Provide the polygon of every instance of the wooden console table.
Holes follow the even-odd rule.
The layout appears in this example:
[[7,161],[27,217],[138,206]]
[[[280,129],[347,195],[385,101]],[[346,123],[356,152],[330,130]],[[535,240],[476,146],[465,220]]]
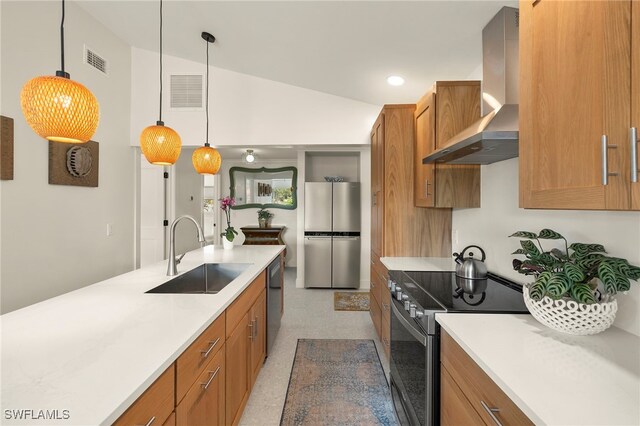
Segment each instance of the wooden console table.
[[[245,240],[243,245],[285,245],[282,235],[286,227],[284,226],[274,226],[269,228],[251,227],[242,227],[241,230],[245,236]],[[286,256],[286,249],[285,247],[284,255]]]

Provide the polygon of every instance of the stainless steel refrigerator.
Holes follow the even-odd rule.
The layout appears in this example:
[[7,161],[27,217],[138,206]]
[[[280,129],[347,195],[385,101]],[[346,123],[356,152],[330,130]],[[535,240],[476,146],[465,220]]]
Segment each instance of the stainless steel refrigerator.
[[305,186],[305,238],[304,242],[305,258],[305,288],[359,288],[360,280],[360,256],[361,250],[360,231],[361,213],[360,184],[351,182],[307,182]]

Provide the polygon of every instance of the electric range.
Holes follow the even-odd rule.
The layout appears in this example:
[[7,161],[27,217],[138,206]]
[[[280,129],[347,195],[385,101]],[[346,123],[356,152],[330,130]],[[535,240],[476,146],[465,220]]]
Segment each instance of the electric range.
[[399,421],[403,425],[439,425],[440,353],[440,328],[436,321],[436,314],[449,312],[474,313],[528,313],[523,298],[521,285],[490,273],[486,280],[467,280],[456,277],[455,272],[413,272],[391,271],[389,285],[392,297],[390,374],[392,394]]

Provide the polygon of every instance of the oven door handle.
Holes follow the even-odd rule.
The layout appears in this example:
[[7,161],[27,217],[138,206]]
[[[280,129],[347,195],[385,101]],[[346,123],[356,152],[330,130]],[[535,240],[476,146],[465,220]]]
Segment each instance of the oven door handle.
[[396,303],[392,301],[390,304],[393,312],[396,317],[413,337],[420,342],[423,346],[427,347],[427,338],[423,333],[413,326],[410,323],[402,314],[396,306]]

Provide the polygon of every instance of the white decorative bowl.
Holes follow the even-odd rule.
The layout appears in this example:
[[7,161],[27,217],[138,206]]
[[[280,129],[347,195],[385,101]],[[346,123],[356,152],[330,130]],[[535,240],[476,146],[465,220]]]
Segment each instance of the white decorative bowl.
[[568,299],[555,300],[547,296],[538,301],[531,299],[529,295],[529,284],[523,286],[523,292],[525,304],[532,315],[537,321],[550,328],[565,333],[575,335],[592,335],[597,334],[609,328],[614,322],[618,307],[616,298],[606,298],[602,302],[591,304],[584,304]]

